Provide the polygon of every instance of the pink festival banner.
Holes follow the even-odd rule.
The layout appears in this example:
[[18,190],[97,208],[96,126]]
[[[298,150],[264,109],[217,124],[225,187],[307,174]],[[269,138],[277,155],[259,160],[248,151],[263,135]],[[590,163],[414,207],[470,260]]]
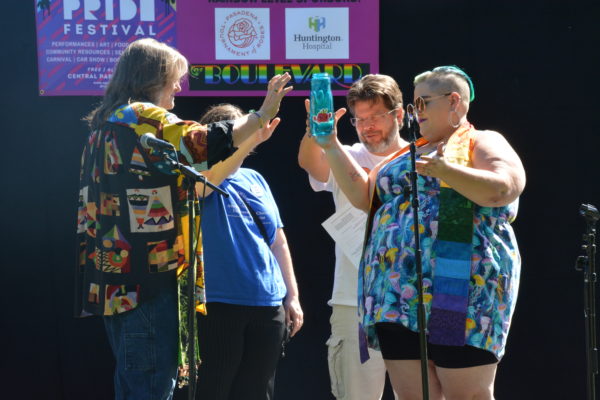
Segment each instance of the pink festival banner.
[[263,96],[267,81],[274,75],[287,72],[292,76],[293,95],[308,96],[312,74],[327,71],[331,77],[334,95],[344,95],[351,84],[366,74],[379,72],[379,0],[35,0],[36,9],[39,93],[45,96],[76,95],[102,95],[119,55],[130,42],[143,37],[151,37],[177,48],[191,62],[188,78],[181,96]]

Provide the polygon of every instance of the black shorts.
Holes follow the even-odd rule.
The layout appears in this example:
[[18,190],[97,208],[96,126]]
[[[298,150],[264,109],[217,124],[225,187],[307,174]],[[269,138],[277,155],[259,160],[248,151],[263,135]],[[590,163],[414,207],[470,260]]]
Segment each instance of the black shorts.
[[[390,360],[420,360],[420,354],[419,335],[400,324],[392,323],[376,323],[375,326],[382,354],[383,359]],[[436,366],[444,368],[465,368],[498,363],[498,360],[495,355],[491,352],[467,345],[463,346],[454,346],[438,345],[427,343],[427,347],[428,357]]]

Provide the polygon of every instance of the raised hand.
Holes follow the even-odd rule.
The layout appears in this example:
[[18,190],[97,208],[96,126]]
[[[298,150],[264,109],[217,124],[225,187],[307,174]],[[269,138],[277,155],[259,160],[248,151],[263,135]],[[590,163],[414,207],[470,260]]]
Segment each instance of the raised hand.
[[262,105],[259,111],[262,120],[265,121],[273,119],[277,115],[282,98],[294,88],[291,86],[285,87],[287,83],[291,80],[291,76],[287,72],[282,75],[276,75],[268,82],[268,91],[265,97]]
[[334,142],[337,137],[337,124],[339,120],[347,111],[344,107],[336,110],[334,117],[334,126],[331,134],[325,135],[311,135],[310,128],[310,100],[305,98],[305,108],[307,112],[306,127],[306,133],[313,138],[318,145],[324,149],[329,148]]
[[271,137],[274,131],[279,124],[281,120],[278,116],[272,120],[267,122],[264,127],[256,131],[255,135],[256,145],[257,145],[266,141]]

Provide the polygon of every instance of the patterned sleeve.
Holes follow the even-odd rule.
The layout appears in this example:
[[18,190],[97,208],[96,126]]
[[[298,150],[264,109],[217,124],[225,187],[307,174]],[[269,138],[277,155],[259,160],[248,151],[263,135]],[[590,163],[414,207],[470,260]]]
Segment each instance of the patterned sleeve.
[[176,150],[183,154],[191,165],[205,165],[208,169],[215,163],[226,158],[234,151],[232,138],[233,122],[222,122],[208,125],[202,125],[194,121],[181,120],[175,115],[162,108],[150,103],[132,103],[115,111],[108,121],[130,126],[140,136],[146,133],[153,133],[157,138],[165,140],[174,145]]

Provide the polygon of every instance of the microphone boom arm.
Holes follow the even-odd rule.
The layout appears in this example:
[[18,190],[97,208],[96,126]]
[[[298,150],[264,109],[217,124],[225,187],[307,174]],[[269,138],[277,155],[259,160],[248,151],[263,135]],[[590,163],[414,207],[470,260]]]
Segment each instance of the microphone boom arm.
[[193,168],[182,164],[179,162],[172,159],[166,152],[162,152],[163,160],[169,164],[173,167],[179,169],[183,175],[189,179],[194,182],[201,182],[212,189],[225,197],[229,197],[229,194],[225,191],[212,183],[203,175],[198,172]]

